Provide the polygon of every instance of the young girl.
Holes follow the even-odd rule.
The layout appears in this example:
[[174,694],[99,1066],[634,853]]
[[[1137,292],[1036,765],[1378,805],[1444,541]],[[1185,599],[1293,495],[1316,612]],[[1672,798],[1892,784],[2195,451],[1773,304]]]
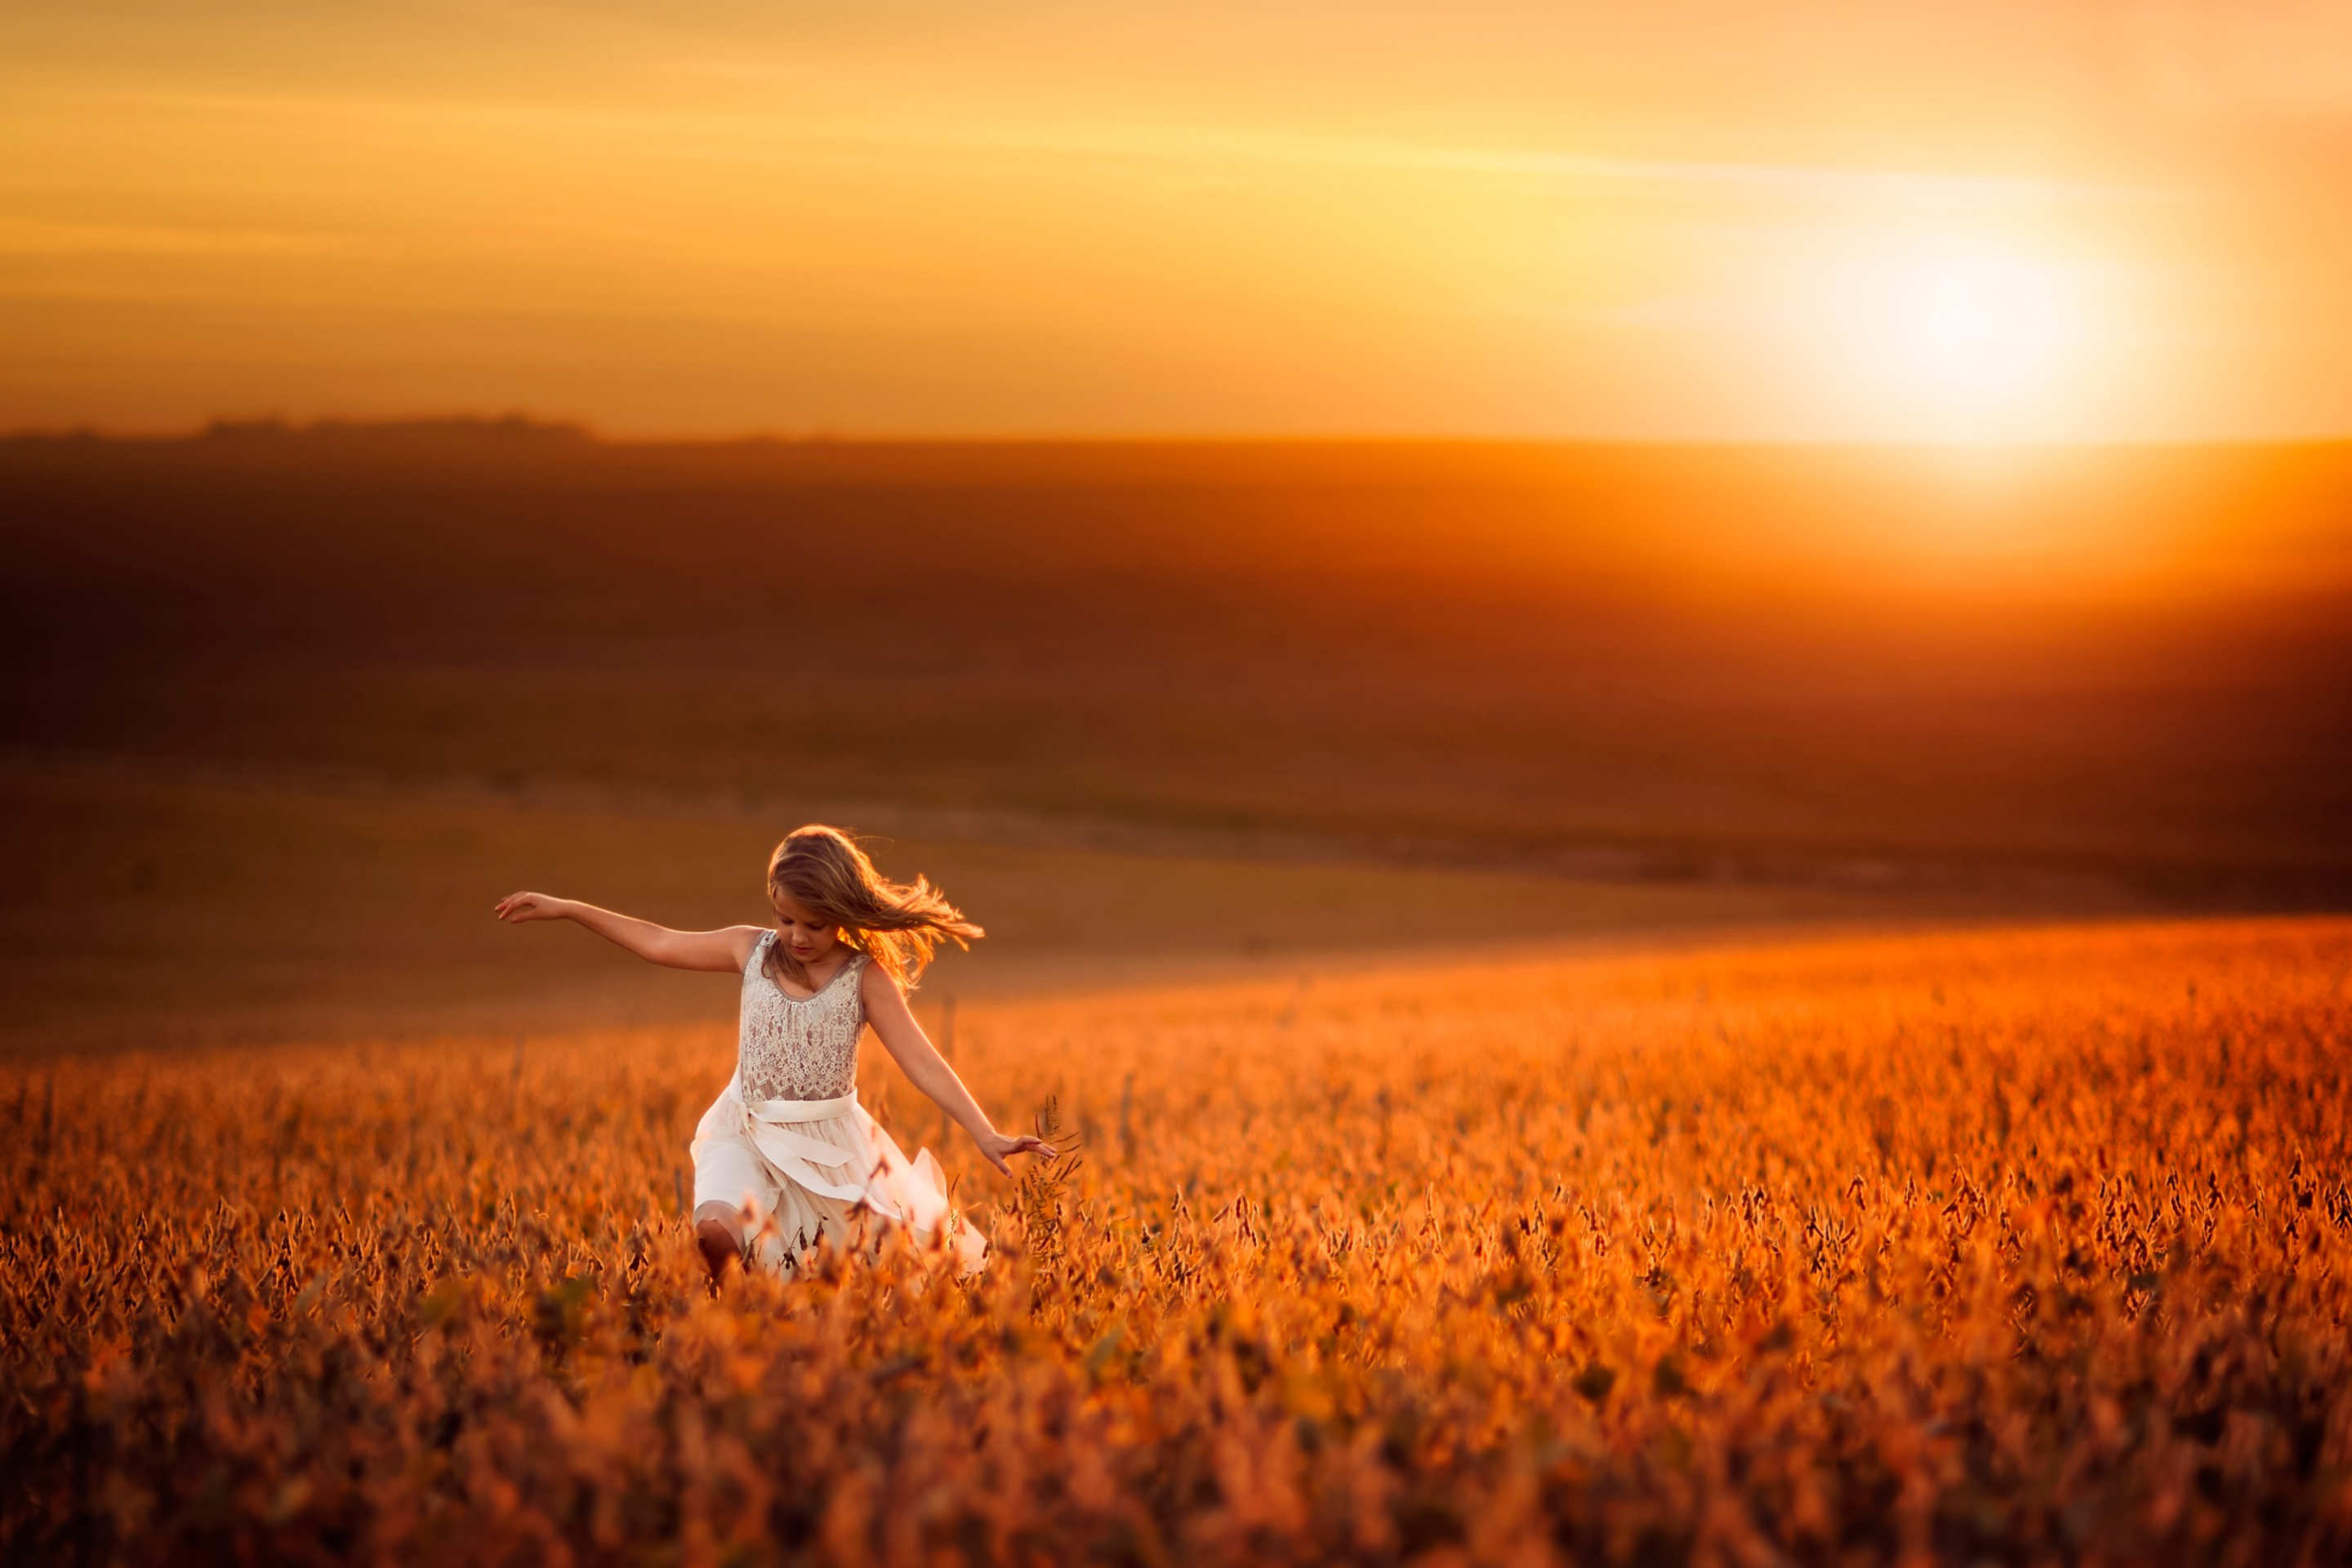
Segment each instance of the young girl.
[[498,918],[511,923],[569,918],[650,962],[676,968],[740,973],[742,978],[737,1072],[698,1123],[693,1143],[697,1238],[715,1285],[731,1259],[751,1258],[776,1272],[791,1272],[801,1252],[824,1237],[845,1247],[868,1214],[927,1239],[945,1226],[966,1272],[979,1268],[982,1240],[950,1213],[943,1177],[928,1148],[911,1163],[856,1100],[856,1070],[860,1031],[868,1023],[912,1082],[962,1126],[1000,1173],[1012,1153],[1055,1154],[1037,1138],[999,1133],[916,1022],[905,999],[942,937],[964,945],[982,933],[920,876],[911,886],[887,882],[847,835],[816,825],[791,834],[772,855],[767,885],[777,924],[683,932],[572,900],[518,891],[497,905]]

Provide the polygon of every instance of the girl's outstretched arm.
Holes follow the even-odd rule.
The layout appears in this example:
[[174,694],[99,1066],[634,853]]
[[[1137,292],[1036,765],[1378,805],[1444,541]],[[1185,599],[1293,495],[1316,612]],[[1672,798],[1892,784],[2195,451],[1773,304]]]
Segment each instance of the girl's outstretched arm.
[[1049,1160],[1056,1157],[1055,1150],[1034,1136],[999,1133],[952,1068],[938,1052],[916,1021],[898,985],[877,965],[868,964],[859,981],[866,1016],[879,1039],[914,1084],[968,1131],[985,1156],[1002,1173],[1010,1174],[1007,1155],[1022,1152],[1038,1153]]
[[687,970],[731,972],[742,970],[763,927],[739,926],[707,931],[681,931],[582,902],[527,891],[511,894],[496,905],[497,918],[510,924],[567,918],[653,963]]

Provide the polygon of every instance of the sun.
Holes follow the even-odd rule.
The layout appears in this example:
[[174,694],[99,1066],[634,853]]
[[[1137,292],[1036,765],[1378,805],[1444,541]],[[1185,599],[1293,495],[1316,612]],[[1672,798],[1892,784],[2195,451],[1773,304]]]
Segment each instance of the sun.
[[2066,346],[2072,312],[2064,273],[2044,261],[2021,255],[1983,251],[1947,253],[1908,259],[1890,269],[1885,311],[1900,366],[1931,387],[1969,401],[2023,391],[2055,370]]
[[2080,428],[2107,384],[2097,360],[2113,333],[2105,324],[2110,290],[2095,283],[2105,275],[2091,257],[2026,236],[1863,230],[1824,237],[1801,271],[1789,271],[1777,311],[1788,342],[1842,425],[1874,438],[1983,441],[2049,439]]

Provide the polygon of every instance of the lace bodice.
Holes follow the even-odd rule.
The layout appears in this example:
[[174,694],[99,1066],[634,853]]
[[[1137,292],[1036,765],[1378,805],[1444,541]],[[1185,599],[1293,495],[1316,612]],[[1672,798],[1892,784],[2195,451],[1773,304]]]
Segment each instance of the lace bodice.
[[868,960],[864,953],[854,953],[815,994],[803,1000],[787,996],[763,971],[763,963],[777,935],[772,930],[756,942],[744,970],[739,1028],[739,1089],[744,1100],[830,1099],[854,1092],[859,1037],[865,1022],[859,978]]

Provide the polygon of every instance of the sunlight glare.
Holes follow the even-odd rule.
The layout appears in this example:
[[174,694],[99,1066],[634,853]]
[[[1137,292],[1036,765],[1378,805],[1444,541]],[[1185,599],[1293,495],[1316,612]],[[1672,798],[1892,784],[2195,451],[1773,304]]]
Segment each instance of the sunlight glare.
[[2021,257],[1982,253],[1939,256],[1912,264],[1894,279],[1890,313],[1900,354],[1914,374],[1950,392],[1966,395],[1990,395],[2011,390],[2051,370],[2063,344],[2068,316],[2063,280],[2054,269]]
[[2090,258],[2018,237],[1881,233],[1849,234],[1783,285],[1781,320],[1825,398],[1843,405],[1842,423],[1878,438],[1981,441],[2057,439],[2095,422],[2099,404],[2113,389],[2097,361],[2113,331],[2101,271]]

